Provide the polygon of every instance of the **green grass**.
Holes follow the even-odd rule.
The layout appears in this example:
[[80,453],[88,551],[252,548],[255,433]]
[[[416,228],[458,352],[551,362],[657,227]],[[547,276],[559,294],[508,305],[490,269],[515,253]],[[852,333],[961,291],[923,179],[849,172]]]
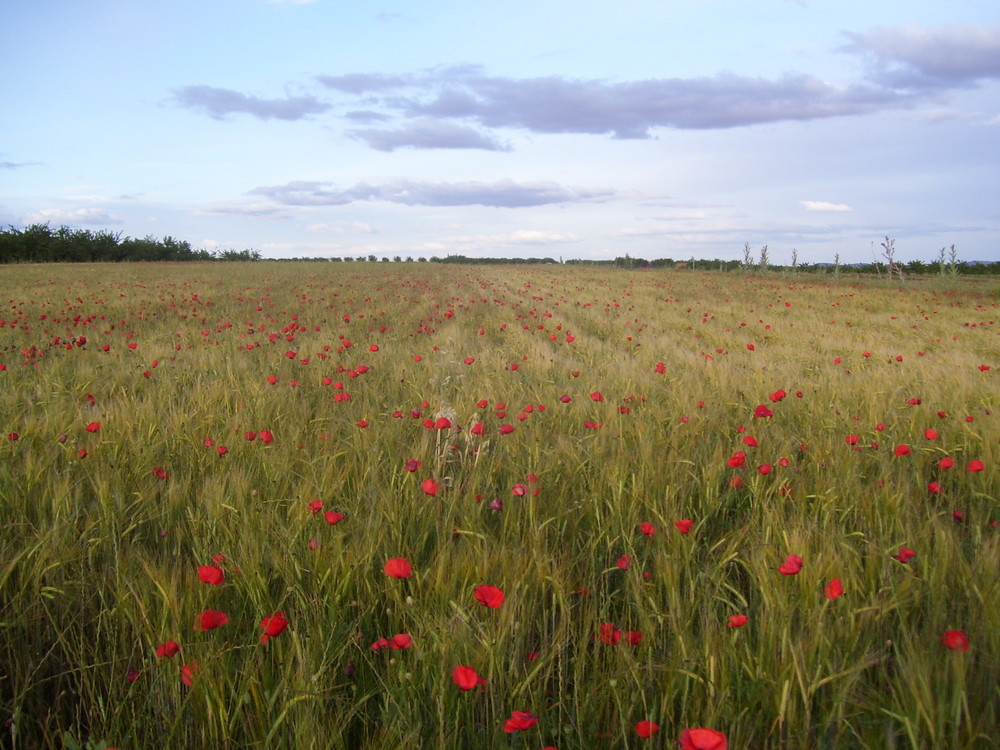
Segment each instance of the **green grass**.
[[[21,267],[0,268],[0,438],[0,710],[6,747],[409,748],[621,748],[673,743],[685,727],[712,727],[727,734],[730,748],[986,748],[998,746],[1000,622],[998,299],[986,284],[920,279],[897,286],[800,274],[792,277],[525,267],[269,264]],[[450,679],[455,665],[472,666],[489,684],[464,693]],[[495,611],[478,604],[472,592],[484,582],[502,588],[507,600]],[[262,647],[260,620],[284,610],[289,629]],[[534,728],[507,735],[502,726],[512,711],[530,711],[540,719]],[[196,633],[194,619],[206,607],[227,613],[227,626]],[[218,555],[226,575],[221,587],[202,584],[196,571]],[[389,579],[382,566],[392,556],[410,559],[413,578]],[[951,628],[968,634],[970,651],[949,651],[940,639]],[[412,635],[412,648],[371,650],[373,642],[402,633]],[[308,507],[314,498],[347,517],[333,527]],[[805,560],[799,575],[783,577],[776,568],[792,553]],[[633,726],[646,718],[661,726],[652,740],[639,739]],[[170,639],[182,647],[173,659],[156,659],[156,646]],[[619,644],[601,642],[602,623],[622,632]],[[198,663],[192,687],[181,683],[181,664]],[[827,601],[823,587],[836,576],[844,596]],[[902,545],[917,551],[907,565],[892,559]],[[270,446],[244,436],[266,429],[275,435]],[[427,429],[422,421],[450,418],[449,430]],[[427,477],[441,485],[433,497],[420,488]],[[743,628],[726,627],[737,612],[750,618]],[[746,466],[727,466],[742,449]],[[691,518],[688,535],[673,524]]]

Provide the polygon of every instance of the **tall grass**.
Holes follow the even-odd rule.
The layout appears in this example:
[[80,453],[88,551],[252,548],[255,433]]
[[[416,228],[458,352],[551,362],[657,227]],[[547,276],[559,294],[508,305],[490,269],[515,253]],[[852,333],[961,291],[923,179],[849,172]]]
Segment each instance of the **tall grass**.
[[[10,747],[505,747],[613,748],[673,743],[685,727],[714,727],[736,748],[985,748],[999,745],[1000,562],[997,296],[982,287],[923,279],[898,286],[824,278],[546,268],[280,264],[235,265],[12,267],[1,270],[0,384],[0,718]],[[450,677],[456,665],[472,666],[488,684],[463,693]],[[281,610],[290,627],[262,646],[260,620]],[[202,633],[191,626],[204,608],[224,611],[230,623]],[[502,727],[512,711],[531,711],[538,726],[508,735]],[[474,599],[480,583],[500,587],[507,600],[492,610]],[[412,578],[389,578],[382,566],[396,556],[412,562]],[[197,569],[214,561],[226,571],[222,586],[202,584]],[[940,639],[946,630],[964,631],[969,651],[949,651]],[[777,568],[792,553],[805,561],[798,575],[781,575]],[[411,648],[371,648],[399,633],[412,636]],[[649,719],[661,728],[651,741],[637,736],[635,722]],[[177,657],[157,659],[156,648],[169,639],[181,645]],[[845,594],[830,601],[823,587],[840,578]],[[907,564],[893,558],[902,546],[917,552]],[[733,614],[748,615],[745,627],[727,627]],[[326,510],[345,514],[335,526],[324,521]],[[197,662],[189,687],[180,666]]]

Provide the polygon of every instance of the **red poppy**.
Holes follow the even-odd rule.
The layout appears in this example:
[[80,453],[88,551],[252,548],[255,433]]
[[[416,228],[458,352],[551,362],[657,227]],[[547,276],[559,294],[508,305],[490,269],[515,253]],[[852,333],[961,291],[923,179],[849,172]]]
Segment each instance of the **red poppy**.
[[635,730],[639,737],[645,739],[649,738],[660,729],[659,725],[649,720],[641,720],[636,723]]
[[259,432],[259,439],[266,445],[270,445],[273,440],[273,434],[271,430],[264,429]]
[[503,727],[506,734],[529,729],[538,724],[538,718],[529,712],[513,711],[511,717],[505,720]]
[[925,439],[930,440],[937,440],[939,436],[936,430],[928,428],[924,433]]
[[895,559],[904,564],[905,564],[915,557],[916,552],[902,545],[899,550],[898,554],[891,556]]
[[787,555],[785,562],[779,566],[778,570],[783,575],[789,576],[798,574],[802,567],[803,561],[801,557],[794,555]]
[[939,469],[946,470],[951,468],[956,464],[952,458],[946,456],[941,458],[937,465]]
[[860,439],[860,436],[856,434],[848,434],[845,438],[845,444],[852,446],[857,445]]
[[481,604],[494,609],[498,608],[504,603],[505,595],[502,590],[494,586],[484,584],[479,586],[475,590],[475,597]]
[[613,623],[604,623],[599,626],[599,631],[598,640],[608,645],[616,645],[621,640],[621,632],[615,627]]
[[412,577],[412,568],[410,562],[405,558],[390,558],[385,562],[384,571],[387,576],[395,578],[408,578]]
[[193,677],[199,670],[199,664],[195,661],[184,664],[181,668],[181,678],[183,683],[188,686],[193,686]]
[[604,400],[603,394],[599,391],[595,391],[590,394],[591,399],[596,402],[603,402]]
[[754,418],[768,418],[773,417],[773,411],[772,411],[764,405],[759,405],[755,410],[754,414]]
[[927,486],[928,492],[932,494],[938,494],[943,491],[941,486],[939,482],[935,481],[930,481]]
[[622,570],[627,570],[630,564],[631,560],[630,556],[628,554],[624,554],[619,557],[616,563],[617,567]]
[[224,574],[222,569],[215,565],[205,565],[198,568],[198,576],[200,581],[210,585],[217,586],[223,584]]
[[666,371],[666,366],[664,362],[660,361],[656,365],[654,369],[657,374],[664,374]]
[[426,495],[432,496],[436,495],[440,487],[440,485],[432,478],[427,478],[421,482],[421,488]]
[[153,476],[162,481],[166,481],[169,477],[169,473],[162,467],[154,467],[151,472]]
[[693,524],[693,520],[689,519],[685,519],[674,522],[674,526],[683,534],[688,534]]
[[900,444],[895,447],[894,451],[894,455],[898,457],[908,455],[912,452],[908,445],[904,444]]
[[630,630],[625,633],[625,640],[628,645],[636,646],[640,644],[643,636],[641,632],[639,631]]
[[984,462],[978,459],[973,459],[975,460],[970,461],[967,467],[967,472],[979,472],[984,471],[985,467]]
[[728,741],[724,734],[715,730],[707,728],[689,728],[682,731],[680,738],[680,750],[728,750]]
[[101,428],[100,422],[92,421],[85,428],[87,432],[94,433],[98,432]]
[[743,436],[743,443],[750,447],[758,447],[758,442],[755,437],[749,435]]
[[745,464],[746,458],[744,451],[737,451],[727,460],[727,465],[731,468],[737,468],[741,467]]
[[308,506],[314,516],[321,510],[323,506],[323,502],[317,499],[314,499],[309,502]]
[[194,628],[197,631],[202,632],[222,626],[229,622],[228,617],[222,612],[218,610],[206,609],[196,617]]
[[485,431],[485,425],[480,422],[476,422],[470,430],[472,434],[479,436],[483,435]]
[[941,641],[948,649],[965,652],[969,651],[970,645],[969,640],[965,633],[959,630],[946,630],[941,637]]
[[284,612],[278,612],[270,616],[263,618],[259,625],[265,630],[259,637],[262,645],[267,643],[268,640],[279,635],[288,627],[289,623]]
[[409,634],[401,633],[394,636],[388,640],[388,645],[390,649],[395,650],[409,649],[412,645],[412,638]]
[[748,617],[744,614],[734,614],[729,619],[726,627],[735,628],[743,628],[748,622]]
[[824,591],[826,598],[831,601],[840,597],[843,593],[843,587],[839,578],[832,578],[826,585]]
[[640,530],[645,536],[650,537],[654,536],[655,531],[655,527],[651,523],[647,522],[643,522],[640,526]]
[[486,686],[487,681],[483,678],[471,667],[460,665],[455,667],[452,673],[452,681],[463,691],[468,691],[480,685]]
[[784,390],[779,388],[778,390],[768,396],[770,400],[775,403],[780,401],[785,398],[787,394]]
[[772,470],[772,465],[764,463],[757,467],[757,472],[762,475],[769,475]]
[[345,518],[345,515],[341,513],[332,511],[327,511],[324,515],[326,522],[331,525],[335,525]]
[[156,654],[157,658],[170,658],[176,655],[180,650],[179,644],[171,640],[169,640],[159,645],[156,650]]
[[512,434],[515,430],[514,426],[507,423],[503,423],[499,428],[499,434],[504,435]]

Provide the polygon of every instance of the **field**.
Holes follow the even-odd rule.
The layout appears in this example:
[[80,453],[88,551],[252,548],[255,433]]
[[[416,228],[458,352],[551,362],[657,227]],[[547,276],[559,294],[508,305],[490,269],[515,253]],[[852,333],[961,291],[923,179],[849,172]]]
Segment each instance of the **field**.
[[520,266],[494,267],[429,264],[220,263],[180,265],[10,266],[0,270],[0,745],[15,748],[642,748],[1000,748],[1000,472],[1000,311],[996,280],[924,279],[889,285],[874,279]]

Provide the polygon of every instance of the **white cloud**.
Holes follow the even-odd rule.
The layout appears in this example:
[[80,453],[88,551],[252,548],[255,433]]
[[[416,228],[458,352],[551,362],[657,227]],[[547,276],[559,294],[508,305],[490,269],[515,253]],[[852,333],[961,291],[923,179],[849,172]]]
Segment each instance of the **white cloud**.
[[817,201],[803,200],[799,203],[808,211],[829,212],[849,212],[853,210],[851,207],[845,204],[839,204],[826,201]]
[[122,217],[97,208],[84,208],[72,210],[54,208],[52,209],[44,209],[27,215],[24,220],[26,224],[45,223],[68,226],[121,224],[126,223]]

